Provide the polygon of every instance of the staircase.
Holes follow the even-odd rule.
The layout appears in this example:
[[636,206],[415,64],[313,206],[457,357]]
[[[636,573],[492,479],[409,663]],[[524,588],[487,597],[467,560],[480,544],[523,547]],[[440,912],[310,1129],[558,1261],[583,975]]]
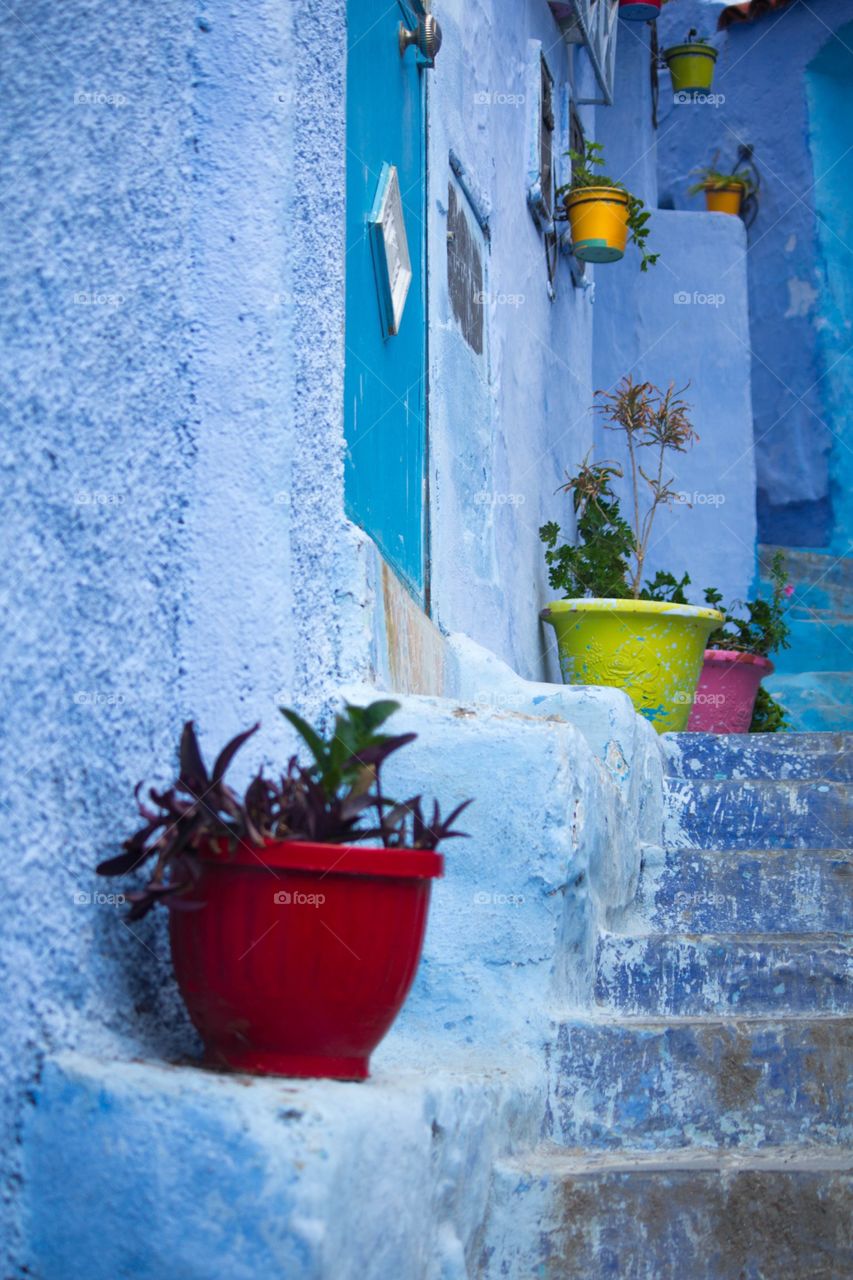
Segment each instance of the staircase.
[[853,1273],[853,1109],[850,1089],[853,1041],[850,933],[853,916],[853,855],[851,845],[853,735],[817,734],[727,737],[683,734],[669,738],[668,802],[672,833],[662,854],[643,868],[638,904],[625,933],[610,933],[599,940],[593,1012],[561,1022],[552,1047],[552,1139],[536,1150],[497,1166],[483,1277],[562,1280],[847,1280]]

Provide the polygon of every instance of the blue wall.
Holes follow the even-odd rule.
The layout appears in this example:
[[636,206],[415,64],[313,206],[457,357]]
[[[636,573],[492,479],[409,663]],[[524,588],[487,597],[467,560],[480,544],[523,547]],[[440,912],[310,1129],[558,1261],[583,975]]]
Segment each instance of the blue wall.
[[[624,261],[595,269],[594,383],[597,388],[612,389],[626,373],[666,389],[671,382],[681,389],[700,439],[687,454],[668,456],[666,473],[680,501],[657,512],[647,564],[649,577],[661,568],[680,577],[687,570],[693,583],[689,598],[701,604],[705,586],[717,586],[728,600],[743,597],[751,584],[755,563],[755,479],[750,392],[750,342],[743,227],[739,220],[707,213],[657,210],[656,140],[651,128],[650,54],[648,27],[622,22],[617,50],[617,99],[614,107],[598,111],[598,137],[604,143],[609,173],[644,199],[651,212],[649,249],[660,253],[659,261],[642,273],[639,252],[630,244]],[[596,432],[596,456],[626,462],[621,435],[604,428],[599,417]],[[622,486],[624,510],[632,511],[627,477]]]
[[[95,1059],[174,1058],[197,1048],[171,979],[163,920],[147,919],[130,932],[91,869],[133,827],[132,785],[158,765],[169,771],[181,720],[195,715],[208,749],[259,717],[258,756],[281,758],[292,746],[275,707],[293,700],[310,716],[325,710],[345,678],[372,676],[375,631],[383,610],[368,542],[345,521],[343,502],[345,53],[343,0],[261,0],[249,7],[209,0],[197,14],[155,0],[143,9],[121,0],[107,10],[84,0],[57,9],[34,0],[24,23],[1,13],[5,160],[13,195],[0,208],[4,287],[6,538],[9,552],[3,604],[13,641],[4,654],[3,887],[9,903],[0,944],[7,981],[0,1050],[4,1094],[2,1240],[12,1256],[18,1253],[19,1132],[44,1060],[70,1047]],[[566,508],[555,487],[593,442],[594,340],[611,344],[614,379],[636,355],[612,336],[629,330],[639,343],[667,276],[637,278],[635,262],[601,269],[594,291],[573,288],[567,260],[559,263],[555,301],[548,292],[543,245],[527,206],[527,67],[531,38],[540,40],[559,84],[587,74],[562,45],[543,0],[472,6],[451,0],[439,7],[446,41],[433,76],[429,199],[434,605],[439,625],[474,637],[526,677],[555,672],[537,612],[549,595],[537,527]],[[490,215],[488,358],[473,366],[447,306],[443,255],[450,148],[464,161]],[[646,183],[652,180],[646,55],[624,64],[620,94],[644,96],[646,109],[630,122]],[[587,700],[591,720],[610,745],[616,713]],[[583,112],[590,131],[607,128],[608,108]],[[465,687],[476,701],[479,673]]]
[[830,459],[830,497],[832,512],[831,551],[843,556],[853,552],[853,487],[850,482],[853,435],[850,425],[850,406],[853,401],[853,319],[853,211],[849,197],[853,187],[853,23],[847,23],[807,66],[806,84],[814,174],[813,198],[817,220],[820,280],[819,314],[817,320],[817,347],[826,420],[834,438]]
[[[759,217],[750,229],[748,251],[754,424],[758,486],[759,537],[765,542],[808,547],[827,547],[846,518],[833,511],[847,447],[836,442],[838,429],[819,328],[826,323],[820,298],[827,278],[814,204],[831,195],[818,179],[822,163],[812,159],[806,71],[823,46],[837,46],[832,33],[851,17],[847,0],[825,0],[819,7],[795,4],[751,23],[737,24],[712,38],[720,51],[713,88],[721,103],[674,104],[668,72],[661,72],[661,124],[658,146],[661,200],[678,209],[702,209],[703,196],[688,196],[691,170],[711,162],[717,151],[719,167],[734,167],[739,142],[753,145],[761,179]],[[713,34],[721,5],[694,0],[683,0],[664,8],[659,26],[662,47],[682,41],[690,25]]]

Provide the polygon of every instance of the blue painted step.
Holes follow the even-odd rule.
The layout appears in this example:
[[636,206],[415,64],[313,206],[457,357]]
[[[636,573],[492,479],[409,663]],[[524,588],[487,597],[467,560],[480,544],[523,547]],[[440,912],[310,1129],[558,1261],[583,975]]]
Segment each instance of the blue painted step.
[[553,1052],[555,1137],[565,1147],[619,1148],[652,1150],[693,1145],[715,1148],[746,1145],[757,1148],[790,1144],[831,1144],[853,1140],[853,1018],[788,1018],[651,1020],[635,1019],[608,1022],[575,1018],[560,1025]]
[[853,1223],[850,1211],[851,1155],[785,1147],[758,1152],[666,1151],[662,1153],[564,1153],[549,1147],[498,1165],[492,1193],[492,1213],[478,1273],[485,1280],[604,1280],[839,1280],[850,1275]]
[[853,788],[847,783],[799,780],[774,781],[690,781],[667,779],[665,795],[671,830],[680,829],[679,843],[704,849],[745,849],[791,847],[847,849],[851,847],[853,804]]
[[658,934],[627,936],[604,935],[598,945],[595,1002],[625,1013],[686,1016],[715,1014],[808,1012],[845,1013],[853,1011],[853,967],[850,940],[836,934],[790,935],[676,935]]
[[682,733],[664,735],[662,739],[668,762],[668,771],[672,776],[690,779],[771,779],[776,780],[801,778],[847,780],[853,779],[853,735],[841,733],[723,735]]
[[639,904],[644,919],[654,931],[688,934],[721,932],[771,933],[845,932],[853,930],[853,852],[794,848],[718,852],[685,848],[667,850],[662,866],[645,865],[640,879]]

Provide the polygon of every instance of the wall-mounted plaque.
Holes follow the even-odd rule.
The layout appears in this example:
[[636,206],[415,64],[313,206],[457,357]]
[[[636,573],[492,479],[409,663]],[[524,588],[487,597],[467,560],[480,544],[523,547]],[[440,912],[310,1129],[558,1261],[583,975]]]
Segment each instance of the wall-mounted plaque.
[[383,331],[386,338],[398,334],[412,277],[412,270],[404,219],[397,167],[386,163],[382,168],[376,195],[368,221],[370,231]]

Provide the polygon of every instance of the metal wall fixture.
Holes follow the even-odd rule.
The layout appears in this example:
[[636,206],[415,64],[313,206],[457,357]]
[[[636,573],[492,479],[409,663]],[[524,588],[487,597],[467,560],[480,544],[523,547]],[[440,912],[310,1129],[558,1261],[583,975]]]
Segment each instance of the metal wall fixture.
[[619,0],[548,0],[549,6],[566,43],[584,48],[593,69],[600,91],[599,96],[577,99],[579,105],[613,105],[614,89],[616,42],[619,23]]
[[440,25],[434,16],[426,14],[417,18],[416,26],[408,29],[402,21],[399,25],[399,43],[401,56],[405,54],[409,47],[415,47],[424,59],[424,64],[430,68],[434,66],[435,59],[441,47],[442,41],[442,33]]
[[736,171],[747,170],[752,181],[752,189],[744,198],[741,205],[740,216],[747,228],[751,227],[758,215],[761,178],[760,172],[754,159],[754,149],[752,145],[741,143],[738,149],[736,161]]

